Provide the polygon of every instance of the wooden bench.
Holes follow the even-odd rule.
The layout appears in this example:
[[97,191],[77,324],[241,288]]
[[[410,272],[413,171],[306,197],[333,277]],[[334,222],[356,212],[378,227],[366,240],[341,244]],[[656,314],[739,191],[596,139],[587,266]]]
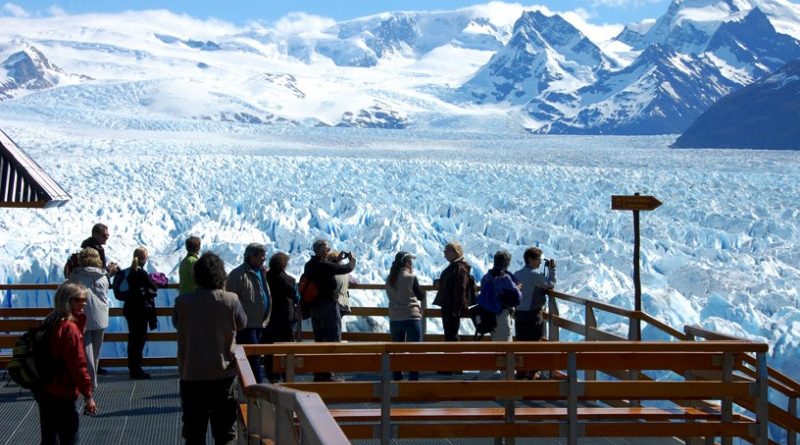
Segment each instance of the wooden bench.
[[[286,387],[318,394],[329,407],[332,415],[350,439],[377,438],[389,430],[394,438],[482,437],[565,437],[569,428],[580,428],[582,437],[740,437],[752,441],[758,422],[752,418],[723,409],[722,400],[748,400],[755,404],[752,394],[754,380],[746,377],[724,379],[723,372],[724,355],[738,361],[750,344],[610,343],[479,343],[390,344],[280,344],[265,346],[244,346],[251,353],[274,353],[273,371],[286,374]],[[491,380],[476,380],[483,374],[474,373],[444,378],[434,374],[424,374],[421,381],[391,381],[394,371],[435,371],[491,371]],[[362,373],[354,380],[342,382],[313,382],[298,379],[299,375],[327,371],[342,373]],[[514,371],[526,369],[551,370],[554,377],[548,380],[514,380]],[[644,369],[673,372],[673,381],[638,380]],[[577,379],[577,369],[591,376],[595,372],[608,375],[611,380]],[[709,380],[684,380],[684,375],[703,372],[718,378]],[[637,403],[644,400],[661,401],[664,407],[641,407]],[[435,402],[459,402],[459,408],[443,407]],[[521,401],[535,401],[546,406],[529,406]],[[385,429],[386,420],[392,423],[390,429]],[[358,408],[341,405],[362,404]]]

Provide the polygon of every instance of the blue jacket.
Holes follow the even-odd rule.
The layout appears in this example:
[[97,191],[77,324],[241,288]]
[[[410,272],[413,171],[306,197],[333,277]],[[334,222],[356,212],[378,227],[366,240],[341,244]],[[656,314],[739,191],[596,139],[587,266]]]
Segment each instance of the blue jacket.
[[478,305],[496,314],[500,314],[503,309],[518,306],[522,295],[520,290],[517,286],[517,281],[512,273],[505,271],[496,276],[494,271],[491,270],[481,278],[481,288],[478,297]]

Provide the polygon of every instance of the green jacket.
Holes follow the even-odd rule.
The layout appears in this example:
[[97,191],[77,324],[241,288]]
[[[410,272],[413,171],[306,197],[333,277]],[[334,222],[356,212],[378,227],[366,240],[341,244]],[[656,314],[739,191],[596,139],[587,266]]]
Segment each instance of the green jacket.
[[185,294],[194,291],[197,287],[194,274],[194,266],[198,259],[197,254],[188,254],[181,262],[179,266],[179,294]]

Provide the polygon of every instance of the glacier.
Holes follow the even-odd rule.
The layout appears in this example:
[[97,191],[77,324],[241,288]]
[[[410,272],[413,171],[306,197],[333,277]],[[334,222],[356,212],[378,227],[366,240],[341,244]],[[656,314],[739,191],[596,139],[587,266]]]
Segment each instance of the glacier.
[[[281,250],[293,256],[288,271],[297,277],[310,253],[310,243],[320,236],[331,240],[335,248],[354,251],[359,262],[353,278],[362,283],[382,283],[396,250],[410,251],[417,256],[416,269],[423,284],[431,283],[446,265],[441,249],[448,240],[461,241],[478,280],[490,266],[493,252],[508,249],[514,256],[512,269],[520,267],[523,249],[536,245],[559,262],[559,291],[632,308],[632,214],[610,210],[610,195],[639,193],[657,196],[665,204],[653,212],[641,213],[643,309],[675,328],[691,324],[770,343],[770,365],[800,379],[796,357],[799,347],[800,231],[797,226],[800,159],[792,152],[683,149],[668,149],[675,136],[551,136],[509,131],[503,119],[487,119],[483,130],[426,126],[399,131],[356,128],[310,128],[159,119],[130,114],[124,127],[78,124],[65,115],[55,119],[27,114],[8,101],[0,106],[0,126],[74,197],[63,207],[43,210],[5,209],[0,215],[0,280],[5,283],[60,283],[64,261],[97,222],[108,223],[112,235],[106,250],[109,259],[126,265],[134,248],[144,244],[151,253],[150,269],[165,272],[174,282],[187,235],[201,236],[204,249],[220,253],[229,269],[240,263],[246,243],[265,242],[270,254]],[[52,302],[50,292],[10,292],[2,296],[3,306],[47,306]],[[387,320],[345,317],[346,330],[388,330]],[[386,306],[386,296],[380,291],[353,291],[355,305]],[[582,319],[582,307],[560,307],[569,318]],[[157,304],[171,306],[175,293],[163,292]],[[600,318],[599,322],[614,331],[617,320]],[[430,320],[429,330],[440,331],[439,320]],[[150,355],[167,345],[148,344]],[[644,339],[662,339],[645,328]]]

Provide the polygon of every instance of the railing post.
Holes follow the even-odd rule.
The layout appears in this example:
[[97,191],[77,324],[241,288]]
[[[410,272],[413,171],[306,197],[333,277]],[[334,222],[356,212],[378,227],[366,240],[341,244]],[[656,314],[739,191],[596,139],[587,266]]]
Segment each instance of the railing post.
[[559,331],[554,318],[559,316],[559,312],[555,296],[548,294],[548,314],[550,315],[548,318],[548,330],[546,338],[550,341],[559,341]]
[[421,302],[421,335],[420,341],[424,342],[427,332],[427,323],[428,319],[426,314],[427,308],[427,291],[426,294],[426,298],[423,298]]
[[[593,308],[588,302],[585,306],[585,332],[584,336],[586,341],[590,341],[590,334],[592,331],[592,329],[597,327],[597,323]],[[596,380],[596,370],[584,370],[585,380]]]
[[[797,398],[791,395],[788,399],[788,405],[787,410],[792,418],[797,418]],[[791,429],[787,429],[787,445],[797,445],[797,436],[795,432]]]
[[[723,383],[731,383],[733,375],[733,355],[729,352],[725,352],[723,356],[722,379]],[[731,397],[723,397],[721,401],[721,419],[723,423],[732,422],[733,418],[732,399]],[[732,445],[732,436],[722,436],[721,439],[722,445]]]
[[286,378],[285,376],[287,382],[294,382],[295,375],[296,371],[295,354],[291,352],[285,355],[286,364],[285,366],[286,374]]
[[294,431],[294,426],[295,396],[282,393],[278,393],[272,403],[272,407],[274,411],[275,421],[275,444],[281,444],[296,445],[298,441]]
[[381,367],[381,445],[390,445],[392,437],[391,418],[392,373],[390,363],[390,354],[385,350],[382,354]]
[[640,312],[636,312],[629,320],[629,326],[628,341],[641,341],[641,320],[639,316]]
[[768,411],[769,407],[768,394],[769,383],[768,378],[768,374],[767,357],[765,352],[759,352],[756,354],[757,362],[757,381],[756,379],[757,390],[756,413],[757,427],[755,445],[767,445],[769,442],[768,432],[769,434],[769,424]]
[[577,445],[578,441],[578,390],[579,392],[577,377],[577,360],[575,352],[569,352],[568,355],[567,410],[568,424],[567,445]]
[[[505,374],[506,381],[515,381],[515,369],[516,363],[514,351],[509,351],[506,353]],[[516,403],[514,398],[508,397],[505,401],[505,422],[508,424],[513,424],[515,420],[515,407]],[[505,437],[505,445],[515,445],[515,437]]]

